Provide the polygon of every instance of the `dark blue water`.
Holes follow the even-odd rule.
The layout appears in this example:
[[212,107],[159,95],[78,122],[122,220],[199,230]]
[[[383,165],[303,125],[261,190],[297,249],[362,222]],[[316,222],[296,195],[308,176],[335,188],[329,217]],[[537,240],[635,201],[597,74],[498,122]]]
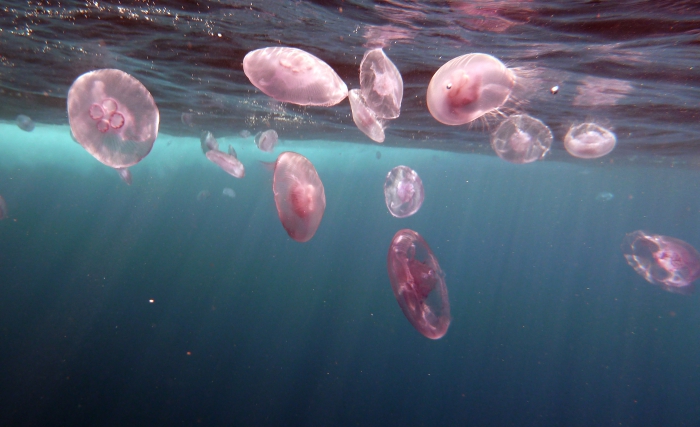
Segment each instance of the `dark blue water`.
[[[640,229],[675,237],[700,248],[697,153],[700,88],[696,59],[700,13],[694,2],[267,2],[259,4],[228,2],[89,3],[10,1],[0,7],[0,194],[7,202],[10,218],[0,221],[0,425],[29,426],[203,425],[208,426],[697,426],[700,419],[699,297],[668,293],[647,282],[626,264],[620,246],[626,233]],[[248,50],[280,43],[305,49],[328,61],[351,87],[357,87],[357,70],[365,48],[380,42],[405,77],[406,89],[401,117],[390,124],[385,145],[372,144],[355,128],[346,102],[330,109],[293,107],[272,102],[247,82],[239,64]],[[554,131],[554,149],[543,161],[515,166],[495,157],[488,142],[496,117],[475,126],[446,127],[434,121],[425,108],[425,87],[438,67],[451,57],[472,52],[492,53],[535,83],[501,113],[526,112],[543,120]],[[65,97],[72,81],[84,72],[103,67],[119,68],[135,76],[152,92],[161,113],[161,130],[152,153],[132,169],[133,184],[128,186],[69,138]],[[453,320],[445,337],[430,341],[412,328],[395,301],[385,265],[391,237],[403,227],[418,231],[428,242],[445,272]],[[315,237],[303,245],[290,239],[279,222],[271,190],[272,176],[258,161],[271,162],[281,151],[296,151],[311,159],[324,183],[328,207]],[[381,190],[387,172],[401,163],[417,170],[425,186],[426,201],[415,216],[399,220],[388,213]],[[588,161],[573,159],[563,149],[562,139],[571,123],[593,120],[614,129],[619,144],[610,156]],[[199,131],[213,129],[223,148],[232,143],[246,167],[246,177],[237,181],[206,160],[200,150]],[[281,142],[273,154],[263,153],[237,132],[276,128]],[[12,121],[22,112],[38,122],[33,133],[21,132]],[[183,112],[194,114],[193,127],[179,120]],[[221,195],[226,187],[235,189],[235,199]]]

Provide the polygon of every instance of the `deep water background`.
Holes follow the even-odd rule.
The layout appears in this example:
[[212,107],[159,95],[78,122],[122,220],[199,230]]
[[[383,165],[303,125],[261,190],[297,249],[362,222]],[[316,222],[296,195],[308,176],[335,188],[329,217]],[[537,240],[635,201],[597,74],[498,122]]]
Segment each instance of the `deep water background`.
[[[514,166],[494,157],[321,141],[283,141],[273,155],[258,152],[251,139],[229,138],[247,167],[247,177],[237,181],[206,161],[195,140],[161,135],[148,159],[133,168],[134,184],[128,187],[67,137],[67,127],[39,127],[30,135],[5,125],[0,155],[0,179],[12,218],[0,222],[0,425],[329,425],[622,426],[695,425],[700,418],[698,298],[667,293],[645,282],[626,264],[619,247],[625,233],[641,228],[700,244],[698,228],[697,171],[681,169],[616,167],[606,160],[575,165],[548,161]],[[412,329],[394,300],[386,270],[386,254],[393,234],[401,228],[415,229],[428,241],[446,274],[453,317],[447,336],[435,342]],[[272,160],[283,150],[299,151],[315,164],[327,191],[327,210],[316,236],[305,245],[290,240],[280,225],[272,198],[270,173],[256,161]],[[416,169],[425,184],[426,200],[418,214],[404,220],[391,217],[384,204],[382,186],[386,172],[400,163]],[[235,200],[220,195],[223,187],[235,188]],[[608,202],[595,200],[600,191],[616,195]],[[195,196],[206,188],[212,197],[199,201]]]

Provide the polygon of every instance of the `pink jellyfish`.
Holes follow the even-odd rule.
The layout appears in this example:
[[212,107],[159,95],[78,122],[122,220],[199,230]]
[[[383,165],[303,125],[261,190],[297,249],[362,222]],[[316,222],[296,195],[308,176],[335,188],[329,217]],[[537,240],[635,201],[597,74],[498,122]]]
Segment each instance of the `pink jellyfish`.
[[512,115],[500,125],[492,136],[491,143],[493,149],[499,157],[509,162],[518,164],[529,163],[544,158],[551,146],[553,139],[551,131],[543,122],[528,115]]
[[384,186],[385,201],[388,209],[393,216],[400,218],[408,217],[416,213],[420,208],[424,199],[424,190],[422,180],[416,172],[407,166],[397,166],[390,171],[386,178]]
[[645,278],[648,282],[659,286],[666,291],[687,295],[691,294],[694,290],[692,282],[700,277],[700,254],[688,243],[676,238],[660,235],[650,234],[641,230],[626,235],[623,241],[622,248],[623,253],[629,265],[640,275]]
[[604,156],[610,153],[614,148],[616,144],[616,137],[614,133],[594,123],[584,123],[578,125],[572,126],[565,137],[564,141],[565,149],[573,156],[585,159],[592,159]]
[[349,93],[346,85],[329,65],[315,56],[300,49],[285,47],[269,47],[250,51],[243,59],[243,71],[253,85],[269,96],[278,101],[302,105],[329,106],[335,105],[342,101]]
[[278,140],[278,133],[274,130],[271,129],[263,132],[258,132],[255,136],[255,143],[258,148],[262,151],[267,152],[272,152]]
[[159,124],[159,111],[150,93],[137,79],[122,71],[114,69],[103,69],[86,73],[77,78],[68,90],[67,103],[68,116],[71,130],[77,142],[99,161],[113,168],[124,168],[136,164],[150,152],[157,136]]
[[507,101],[516,83],[515,74],[500,61],[491,55],[476,53],[461,56],[453,59],[442,66],[431,79],[427,91],[427,106],[433,117],[440,122],[449,125],[459,125],[468,123],[500,107]]
[[281,223],[291,238],[299,242],[306,242],[312,238],[319,226],[325,210],[326,202],[324,188],[320,178],[312,163],[305,156],[292,152],[284,152],[279,155],[274,165],[273,190],[275,202]]
[[367,106],[373,111],[377,118],[382,119],[394,119],[399,117],[403,94],[403,81],[400,73],[394,64],[386,55],[380,47],[366,52],[360,66],[360,76],[361,94]]
[[376,142],[381,143],[385,140],[385,135],[382,122],[376,116],[373,110],[368,107],[358,89],[349,90],[349,94],[348,96],[351,107],[353,120],[358,128],[371,139]]
[[425,241],[418,233],[409,229],[404,229],[397,232],[394,236],[388,252],[387,261],[388,274],[395,297],[402,311],[411,324],[418,332],[431,339],[438,339],[444,336],[449,326],[451,319],[447,288],[444,279],[444,274],[440,268],[438,261]]
[[233,155],[216,150],[208,150],[205,155],[209,160],[217,165],[228,174],[237,178],[243,178],[245,175],[245,166]]

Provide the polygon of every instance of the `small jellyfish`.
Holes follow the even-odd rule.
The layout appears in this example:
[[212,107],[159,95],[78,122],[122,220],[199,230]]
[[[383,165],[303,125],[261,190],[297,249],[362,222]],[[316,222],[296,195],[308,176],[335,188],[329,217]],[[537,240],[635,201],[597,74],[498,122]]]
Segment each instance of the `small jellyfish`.
[[228,148],[228,154],[236,158],[237,158],[237,154],[233,146],[231,145],[229,145]]
[[348,97],[350,102],[353,120],[358,128],[371,139],[376,142],[381,143],[385,140],[385,135],[382,122],[378,119],[372,110],[365,103],[358,89],[354,89],[349,91]]
[[194,117],[195,116],[191,113],[187,113],[183,112],[181,115],[181,122],[186,125],[193,128],[194,122],[193,123]]
[[499,157],[509,162],[518,164],[529,163],[543,158],[547,153],[551,146],[553,138],[551,131],[546,125],[539,120],[525,114],[521,115],[512,115],[499,126],[491,138],[491,146]]
[[245,175],[245,169],[243,164],[235,157],[229,154],[216,150],[208,150],[205,155],[209,160],[217,165],[223,170],[229,174],[237,178],[243,178]]
[[596,201],[605,202],[612,200],[614,198],[614,194],[609,192],[601,192],[596,195],[595,199]]
[[235,191],[231,188],[224,188],[222,192],[223,195],[231,198],[235,198],[236,196],[236,195]]
[[335,105],[342,101],[348,94],[347,86],[329,65],[313,55],[300,49],[285,47],[270,47],[250,51],[243,59],[243,71],[253,85],[269,96],[280,102],[288,102],[300,105],[331,106]]
[[320,178],[312,163],[305,157],[297,153],[291,152],[284,152],[279,155],[274,165],[273,188],[274,197],[280,221],[290,237],[299,242],[306,242],[312,238],[319,226],[325,210],[326,203],[324,187]]
[[650,234],[641,230],[626,234],[622,244],[622,251],[629,265],[633,267],[635,271],[650,283],[657,285],[667,291],[687,295],[691,294],[694,289],[692,284],[700,275],[700,254],[688,243],[676,238],[660,235]]
[[115,168],[123,182],[124,182],[128,185],[132,185],[132,175],[129,169],[127,168]]
[[385,54],[381,48],[376,48],[366,52],[360,65],[360,78],[361,94],[366,104],[375,114],[378,119],[394,119],[399,117],[403,93],[403,81],[400,72],[393,63]]
[[243,138],[247,138],[251,136],[251,133],[247,130],[241,130],[239,133],[239,135]]
[[7,205],[3,197],[0,194],[0,220],[5,219],[9,217]]
[[21,114],[16,117],[16,123],[19,128],[24,131],[29,132],[33,131],[35,127],[33,120],[29,117]]
[[267,152],[272,152],[278,140],[278,133],[274,130],[271,129],[263,132],[258,132],[255,136],[255,143],[258,148],[262,151]]
[[207,190],[201,190],[196,197],[198,201],[202,201],[208,199],[211,195],[209,191]]
[[377,151],[375,156],[377,160],[381,159],[382,155],[380,151]]
[[218,142],[214,137],[212,133],[208,131],[202,131],[200,138],[201,148],[204,154],[211,150],[218,150],[219,146]]
[[101,162],[113,168],[124,168],[136,164],[150,152],[157,136],[159,124],[159,111],[150,93],[137,79],[122,71],[114,69],[103,69],[83,74],[75,80],[68,91],[67,106],[70,128],[76,140],[92,155]]
[[431,339],[438,339],[444,336],[451,322],[449,299],[443,273],[436,258],[423,238],[413,230],[404,229],[397,232],[392,240],[387,257],[387,270],[394,295],[403,313],[414,328],[423,335]]
[[468,123],[500,107],[507,101],[516,83],[515,74],[496,58],[490,55],[477,53],[460,56],[453,59],[442,66],[431,79],[427,91],[427,103],[429,111],[435,119],[444,124],[451,125],[459,125]]
[[584,123],[578,125],[572,126],[565,137],[564,142],[565,148],[572,156],[585,159],[592,159],[601,157],[610,153],[614,148],[616,144],[616,136],[610,131],[594,123]]
[[390,171],[387,176],[385,181],[384,188],[385,200],[387,207],[392,215],[398,218],[402,218],[410,216],[416,213],[420,208],[424,199],[424,190],[421,178],[415,171],[406,166],[397,166]]

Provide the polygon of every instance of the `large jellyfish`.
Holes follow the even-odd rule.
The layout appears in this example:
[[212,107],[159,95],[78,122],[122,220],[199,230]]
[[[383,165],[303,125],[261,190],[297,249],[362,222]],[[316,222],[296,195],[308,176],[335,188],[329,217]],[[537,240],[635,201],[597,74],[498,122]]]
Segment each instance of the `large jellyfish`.
[[546,125],[539,120],[525,114],[510,116],[507,120],[500,124],[491,139],[491,146],[499,157],[509,162],[518,164],[529,163],[543,158],[547,153],[551,146],[553,138],[551,131]]
[[633,267],[635,271],[650,283],[657,285],[667,291],[687,295],[691,294],[694,290],[692,282],[700,277],[700,254],[688,243],[676,238],[660,235],[650,234],[640,229],[626,235],[622,244],[622,251],[629,265]]
[[360,75],[361,95],[367,105],[375,114],[378,119],[394,119],[399,117],[403,94],[403,81],[400,73],[394,64],[386,55],[380,47],[366,52],[360,65]]
[[393,216],[400,218],[408,217],[416,213],[422,205],[424,198],[424,190],[422,181],[418,174],[409,167],[401,165],[392,169],[387,175],[384,186],[385,201],[388,209]]
[[431,79],[427,91],[427,106],[433,117],[440,122],[449,125],[459,125],[468,123],[500,107],[507,101],[516,83],[515,74],[496,58],[486,54],[476,53],[461,56],[453,59],[442,66]]
[[329,65],[315,56],[300,49],[285,47],[269,47],[250,51],[243,59],[243,71],[253,85],[269,96],[278,101],[302,105],[331,106],[339,103],[347,96],[348,90],[346,85]]
[[385,140],[385,135],[382,122],[376,116],[373,110],[368,107],[358,89],[353,89],[349,91],[348,97],[351,107],[353,121],[354,121],[357,127],[371,139],[376,142],[381,143]]
[[284,152],[279,155],[274,165],[273,190],[275,202],[281,223],[291,238],[299,242],[306,242],[312,238],[319,226],[325,210],[326,202],[324,188],[320,178],[312,163],[302,155],[292,152]]
[[564,141],[565,149],[573,156],[585,159],[592,159],[601,157],[610,153],[614,148],[616,144],[616,137],[614,133],[594,123],[583,123],[571,127],[565,137]]
[[137,79],[122,71],[114,69],[104,69],[86,73],[77,78],[68,90],[67,107],[71,131],[78,143],[82,146],[99,161],[113,168],[125,168],[136,164],[150,152],[157,136],[159,124],[159,111],[150,93]]
[[29,132],[33,131],[35,127],[35,125],[32,119],[25,115],[21,114],[16,117],[16,123],[19,128],[24,131]]
[[440,268],[438,261],[425,241],[417,232],[409,229],[402,229],[394,235],[387,257],[387,267],[390,281],[396,299],[405,316],[416,330],[430,339],[438,339],[445,335],[451,321],[448,294],[444,278],[444,274]]
[[274,130],[271,129],[263,132],[258,132],[255,136],[255,143],[258,148],[262,151],[267,152],[272,152],[278,140],[278,133]]

